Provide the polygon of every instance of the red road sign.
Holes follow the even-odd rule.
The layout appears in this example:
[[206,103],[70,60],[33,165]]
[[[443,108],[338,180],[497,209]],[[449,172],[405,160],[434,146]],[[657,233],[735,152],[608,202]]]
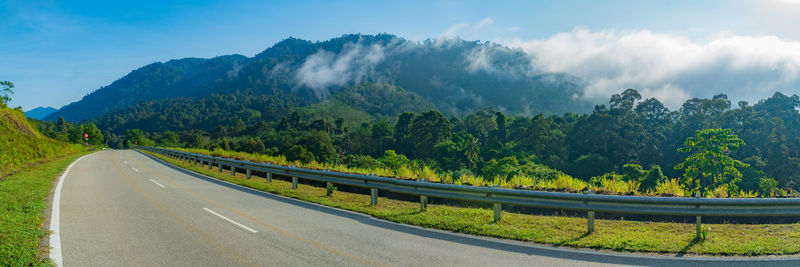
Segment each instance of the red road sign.
[[86,138],[90,137],[89,136],[89,134],[88,133],[84,133],[83,137]]

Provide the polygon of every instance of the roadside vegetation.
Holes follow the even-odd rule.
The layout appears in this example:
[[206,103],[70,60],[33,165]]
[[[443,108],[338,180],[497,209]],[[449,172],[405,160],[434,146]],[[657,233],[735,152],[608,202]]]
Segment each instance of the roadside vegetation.
[[[698,192],[709,197],[780,197],[797,196],[800,186],[800,123],[800,97],[778,93],[753,105],[741,101],[735,109],[725,95],[687,100],[678,110],[671,111],[656,99],[642,99],[638,91],[631,89],[612,95],[607,105],[597,105],[591,114],[512,116],[491,108],[471,113],[454,115],[434,110],[421,112],[392,111],[392,107],[403,107],[379,96],[400,90],[377,85],[363,84],[347,91],[350,95],[337,97],[335,106],[354,105],[361,109],[374,110],[372,120],[341,113],[325,112],[326,107],[313,105],[294,109],[265,110],[261,115],[252,107],[235,112],[202,109],[213,107],[230,107],[249,98],[219,97],[201,106],[183,106],[179,109],[141,110],[116,115],[120,122],[138,120],[138,116],[153,116],[138,129],[119,129],[123,125],[107,121],[97,124],[102,128],[114,125],[109,142],[110,146],[131,147],[138,145],[190,148],[213,153],[231,153],[235,151],[274,157],[263,161],[278,163],[301,164],[402,178],[420,178],[451,183],[576,192],[591,189],[604,194],[691,196]],[[688,138],[705,138],[697,131],[727,131],[712,134],[742,140],[712,150],[687,143]],[[735,167],[736,171],[705,176],[705,169]],[[171,131],[172,125],[187,125],[192,122],[205,122],[201,127]],[[159,125],[157,116],[163,116],[182,120]],[[226,116],[224,120],[207,120],[200,116],[219,117],[219,111]]]
[[703,224],[704,230],[707,234],[705,240],[694,240],[694,223],[641,222],[599,219],[595,221],[595,232],[586,235],[586,219],[559,215],[545,216],[504,212],[502,221],[493,224],[491,209],[429,204],[425,211],[420,211],[419,203],[379,197],[378,205],[370,206],[370,195],[336,191],[329,194],[326,188],[300,184],[298,189],[291,189],[291,182],[274,179],[270,183],[259,177],[248,179],[241,173],[231,177],[230,172],[220,172],[167,157],[159,154],[146,152],[171,164],[226,181],[263,191],[324,205],[362,213],[382,219],[402,223],[462,233],[525,241],[556,246],[635,252],[679,254],[758,256],[763,255],[783,255],[800,253],[800,224],[770,224],[764,225],[742,224]]
[[55,140],[43,135],[33,126],[34,122],[26,118],[20,108],[10,109],[5,106],[11,98],[13,83],[0,81],[2,87],[0,100],[0,265],[9,266],[50,265],[46,255],[47,249],[40,245],[49,233],[44,227],[46,220],[43,213],[48,207],[47,198],[54,180],[74,159],[88,152],[83,146]]
[[22,111],[15,109],[8,109],[3,104],[0,108],[0,149],[0,179],[30,164],[48,162],[60,157],[73,154],[77,152],[86,150],[81,145],[64,143],[44,136],[39,132],[25,116]]
[[[412,161],[392,150],[387,150],[383,156],[377,159],[363,157],[355,160],[355,164],[321,163],[312,160],[306,163],[299,160],[289,161],[283,156],[274,156],[216,149],[212,151],[200,149],[170,148],[189,152],[220,157],[285,166],[295,166],[303,168],[361,174],[412,180],[423,179],[429,182],[478,186],[497,186],[510,189],[537,190],[568,192],[583,192],[589,190],[601,194],[627,195],[670,196],[678,197],[689,196],[700,193],[707,197],[725,198],[732,195],[744,197],[757,197],[760,193],[751,191],[737,191],[731,195],[730,190],[737,190],[736,185],[742,175],[737,169],[749,166],[729,157],[730,151],[744,145],[743,141],[734,135],[730,135],[730,130],[710,129],[697,132],[697,135],[686,140],[685,145],[681,150],[692,155],[677,167],[688,169],[682,183],[679,179],[668,179],[657,166],[645,171],[640,165],[630,164],[623,166],[623,174],[610,173],[593,177],[587,182],[541,165],[533,164],[526,164],[527,171],[523,173],[515,173],[505,177],[496,176],[488,178],[468,173],[441,173],[418,161]],[[485,168],[502,168],[504,161],[513,159],[504,159],[499,162],[490,164]],[[773,183],[764,186],[765,190],[773,189],[778,186]],[[504,172],[504,170],[490,170],[490,172]]]
[[44,222],[48,220],[43,213],[48,206],[47,199],[55,178],[59,176],[70,163],[88,152],[81,152],[56,159],[46,163],[25,167],[14,174],[3,178],[0,182],[0,242],[0,265],[11,266],[49,265],[46,248],[40,246],[41,241],[49,236],[49,231],[44,228]]

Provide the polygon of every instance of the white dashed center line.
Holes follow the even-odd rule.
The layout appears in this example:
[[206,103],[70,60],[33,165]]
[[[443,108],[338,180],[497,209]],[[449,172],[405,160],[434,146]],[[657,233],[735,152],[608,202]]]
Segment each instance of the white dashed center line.
[[159,186],[162,188],[165,188],[165,186],[152,179],[150,179],[150,181]]
[[243,225],[233,220],[223,216],[207,208],[202,208],[206,211],[227,221],[244,229],[251,232],[252,233],[257,233],[257,231],[253,229]]

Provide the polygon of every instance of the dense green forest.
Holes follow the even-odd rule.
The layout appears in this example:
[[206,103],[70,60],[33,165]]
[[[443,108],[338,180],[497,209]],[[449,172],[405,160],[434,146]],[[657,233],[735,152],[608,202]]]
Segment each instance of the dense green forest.
[[433,104],[435,108],[447,114],[462,115],[475,112],[486,106],[494,106],[515,114],[589,112],[592,104],[574,96],[582,95],[583,81],[569,74],[544,72],[533,68],[530,63],[533,58],[524,52],[489,42],[454,40],[430,40],[414,42],[389,34],[369,35],[351,34],[319,42],[313,42],[292,38],[281,41],[252,57],[237,55],[222,56],[209,59],[187,58],[154,63],[132,71],[125,76],[87,95],[79,101],[69,104],[47,117],[52,122],[63,116],[68,122],[90,119],[148,101],[179,98],[201,98],[213,95],[226,95],[242,93],[264,100],[273,98],[299,106],[305,106],[320,103],[341,90],[362,82],[389,84],[404,88]]
[[386,163],[386,156],[407,159],[406,164],[428,167],[440,173],[451,173],[455,178],[465,174],[482,176],[488,179],[511,179],[516,175],[539,177],[556,177],[562,172],[586,181],[608,177],[638,181],[644,189],[671,178],[687,178],[680,165],[690,154],[686,141],[703,129],[725,128],[744,142],[724,153],[742,164],[736,166],[742,177],[730,183],[730,196],[742,190],[760,192],[764,195],[787,194],[800,188],[800,97],[778,93],[753,105],[743,101],[734,108],[725,95],[687,100],[678,111],[671,111],[655,99],[642,99],[636,90],[630,89],[612,96],[607,105],[597,105],[590,114],[566,113],[562,115],[511,116],[490,107],[464,116],[447,116],[424,101],[412,105],[419,97],[394,86],[361,83],[330,98],[331,103],[300,107],[279,104],[274,98],[242,93],[209,97],[172,100],[168,103],[152,101],[97,119],[101,129],[107,129],[109,146],[129,147],[135,144],[208,149],[218,148],[270,155],[284,155],[290,161],[338,163],[356,167],[372,167]]

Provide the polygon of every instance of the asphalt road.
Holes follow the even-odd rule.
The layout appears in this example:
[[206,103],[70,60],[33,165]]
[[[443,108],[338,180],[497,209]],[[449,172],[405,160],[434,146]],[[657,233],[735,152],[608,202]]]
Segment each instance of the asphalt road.
[[660,265],[665,266],[688,265],[799,265],[798,261],[790,259],[733,259],[658,257],[554,248],[517,242],[469,236],[396,224],[349,212],[276,196],[240,187],[175,168],[139,152],[106,150],[92,154],[77,163],[65,178],[60,203],[60,226],[61,252],[64,266],[230,266],[234,265],[303,266],[359,266],[363,265],[410,266],[515,266]]

